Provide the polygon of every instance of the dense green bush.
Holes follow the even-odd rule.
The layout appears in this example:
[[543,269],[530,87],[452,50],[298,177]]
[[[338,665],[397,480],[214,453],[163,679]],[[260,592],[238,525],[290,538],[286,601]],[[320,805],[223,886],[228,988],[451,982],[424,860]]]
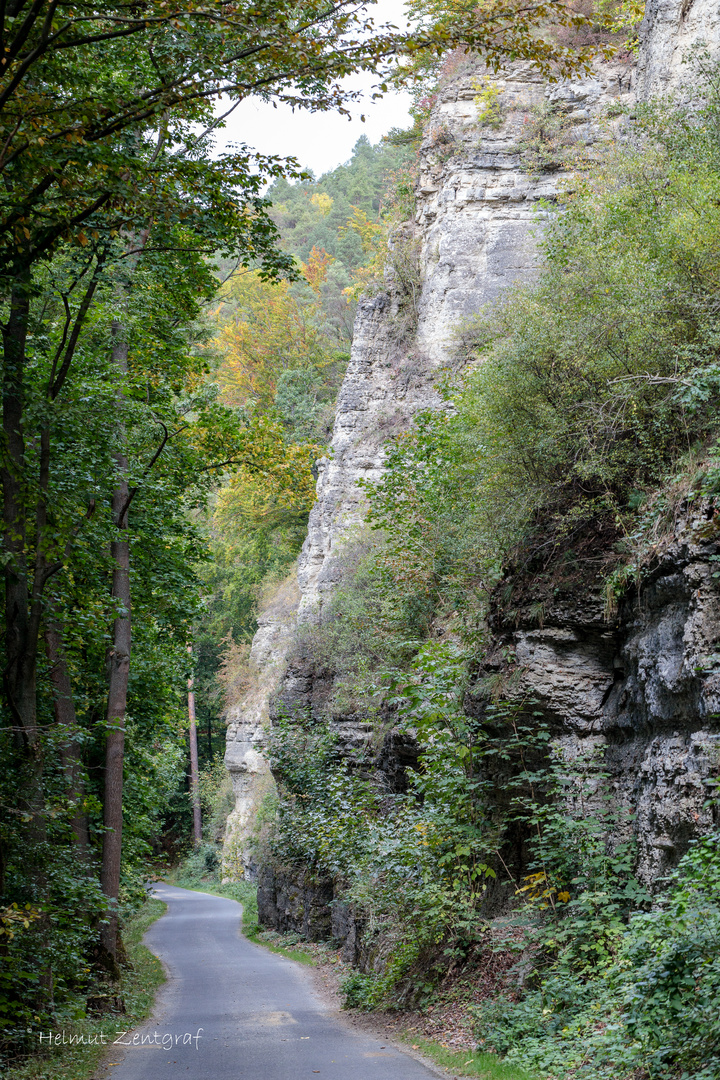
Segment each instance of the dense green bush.
[[[277,728],[272,751],[281,786],[274,844],[297,863],[340,878],[362,926],[366,968],[346,980],[347,1003],[360,1007],[428,1000],[446,972],[489,949],[518,952],[527,970],[505,992],[477,1009],[478,1035],[484,1045],[545,1076],[661,1080],[720,1077],[718,1021],[720,902],[716,835],[695,843],[654,908],[633,873],[636,858],[632,819],[618,803],[600,757],[570,755],[531,701],[520,701],[512,688],[513,655],[491,658],[497,674],[472,683],[488,642],[487,611],[510,604],[500,580],[508,565],[526,567],[539,554],[573,563],[576,539],[594,523],[602,526],[608,595],[616,599],[636,574],[641,545],[649,546],[677,499],[717,494],[720,260],[720,73],[700,54],[695,61],[696,86],[705,88],[691,111],[668,101],[653,104],[622,120],[621,136],[593,172],[577,179],[547,221],[543,270],[534,284],[515,289],[503,304],[458,329],[458,349],[466,363],[462,375],[449,371],[444,391],[449,408],[419,416],[411,430],[389,442],[382,480],[364,486],[377,543],[364,542],[362,561],[346,574],[319,627],[308,628],[305,644],[321,668],[338,676],[328,713],[375,717],[379,738],[390,723],[417,737],[421,757],[404,793],[389,795],[362,778],[364,763],[343,761],[326,726],[297,716]],[[490,910],[504,913],[487,931]]]
[[720,993],[720,875],[718,869],[718,833],[696,842],[673,874],[666,894],[655,911],[635,914],[619,936],[613,953],[594,976],[588,971],[583,978],[568,978],[567,972],[551,971],[519,1002],[508,998],[492,1001],[477,1009],[478,1033],[483,1045],[492,1046],[510,1060],[555,1076],[571,1075],[594,1080],[642,1075],[652,1080],[716,1079],[720,1074],[720,1033],[717,1004]]

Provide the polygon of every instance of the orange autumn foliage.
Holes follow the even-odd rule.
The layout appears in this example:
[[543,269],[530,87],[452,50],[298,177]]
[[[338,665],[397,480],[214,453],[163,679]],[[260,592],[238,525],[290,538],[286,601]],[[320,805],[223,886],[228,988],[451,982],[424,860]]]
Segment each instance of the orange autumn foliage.
[[[267,408],[272,405],[279,376],[283,371],[314,366],[323,361],[327,347],[319,304],[299,297],[288,281],[264,282],[256,271],[244,271],[232,276],[222,289],[223,304],[217,313],[222,326],[215,340],[222,357],[218,378],[223,400],[228,405]],[[333,258],[321,249],[313,248],[307,263],[301,263],[302,275],[317,296]]]

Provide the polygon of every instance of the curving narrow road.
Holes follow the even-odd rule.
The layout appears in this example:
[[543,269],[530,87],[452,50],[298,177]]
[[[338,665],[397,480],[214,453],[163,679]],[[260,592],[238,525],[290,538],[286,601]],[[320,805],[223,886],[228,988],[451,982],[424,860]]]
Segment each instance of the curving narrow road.
[[138,1029],[124,1034],[107,1061],[104,1074],[118,1080],[316,1080],[427,1080],[438,1073],[379,1038],[353,1030],[326,1008],[312,989],[307,970],[246,940],[240,933],[241,907],[235,901],[160,884],[153,893],[168,904],[168,912],[153,925],[144,940],[163,961],[168,971],[168,980],[159,995],[153,1019]]

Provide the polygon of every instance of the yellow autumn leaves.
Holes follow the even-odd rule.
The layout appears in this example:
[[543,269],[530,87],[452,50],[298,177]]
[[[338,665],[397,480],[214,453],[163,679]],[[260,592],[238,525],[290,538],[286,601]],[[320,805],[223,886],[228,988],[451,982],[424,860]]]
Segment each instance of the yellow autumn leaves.
[[262,429],[263,470],[239,468],[219,494],[216,515],[221,528],[240,522],[271,523],[288,515],[305,513],[313,503],[315,492],[314,462],[324,450],[316,441],[294,441],[291,429],[276,415],[275,402],[279,382],[287,372],[313,372],[327,363],[328,348],[318,294],[332,259],[327,253],[314,247],[307,262],[299,264],[306,286],[305,291],[287,281],[265,282],[256,271],[241,271],[233,275],[221,290],[221,304],[215,314],[219,330],[214,340],[221,358],[216,376],[224,404],[244,409]]

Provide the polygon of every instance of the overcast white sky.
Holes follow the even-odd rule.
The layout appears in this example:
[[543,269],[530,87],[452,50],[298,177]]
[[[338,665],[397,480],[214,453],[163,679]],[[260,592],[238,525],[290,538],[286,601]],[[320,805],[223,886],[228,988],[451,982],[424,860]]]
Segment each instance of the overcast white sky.
[[[352,121],[335,113],[307,113],[299,110],[293,113],[289,107],[274,108],[269,104],[252,99],[243,102],[227,119],[225,129],[218,133],[216,144],[220,150],[242,141],[262,153],[297,157],[302,166],[311,168],[317,177],[348,160],[357,139],[364,133],[374,144],[393,127],[406,127],[410,121],[408,110],[410,99],[406,93],[388,93],[379,101],[371,102],[370,93],[375,80],[368,74],[348,81],[351,86],[364,89],[363,101],[351,108]],[[376,23],[391,22],[398,26],[407,25],[403,15],[403,0],[379,0],[369,11]],[[365,114],[365,124],[360,119],[360,114]]]

